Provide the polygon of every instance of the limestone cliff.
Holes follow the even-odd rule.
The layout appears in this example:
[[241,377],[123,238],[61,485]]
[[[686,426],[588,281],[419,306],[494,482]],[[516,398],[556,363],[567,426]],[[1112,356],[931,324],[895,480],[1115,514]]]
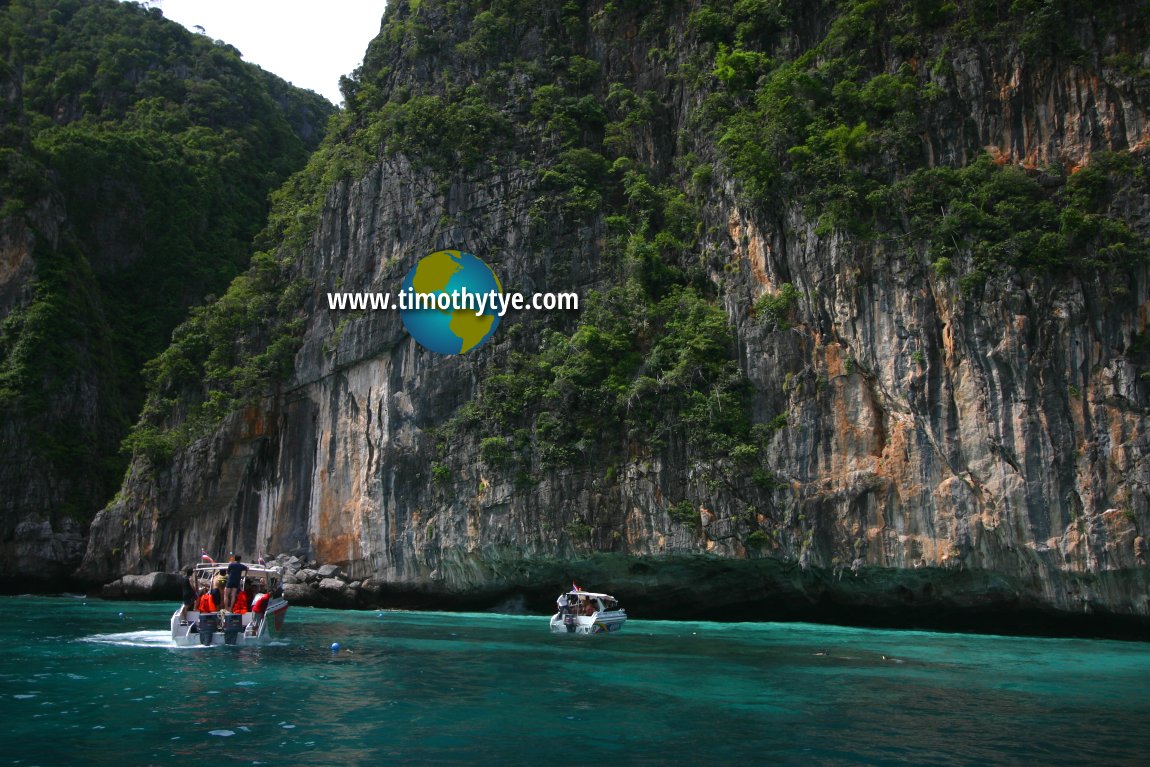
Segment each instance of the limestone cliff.
[[[1145,568],[1135,558],[1134,539],[1150,529],[1148,415],[1147,157],[1150,53],[1143,5],[1127,4],[1095,19],[1074,3],[1036,3],[1023,21],[992,2],[968,13],[940,3],[663,3],[485,3],[477,10],[427,1],[392,5],[361,71],[346,82],[350,126],[330,146],[369,154],[329,177],[313,227],[279,248],[281,286],[297,286],[296,298],[275,310],[298,321],[291,370],[197,433],[180,425],[211,396],[211,385],[156,413],[155,428],[184,435],[171,456],[137,454],[120,495],[94,522],[82,573],[92,581],[187,564],[200,550],[285,553],[340,566],[351,580],[472,605],[522,591],[534,597],[585,576],[654,611],[752,616],[861,614],[970,616],[982,610],[1150,617]],[[461,356],[438,356],[409,338],[396,312],[330,312],[324,298],[332,290],[392,291],[420,256],[444,247],[464,247],[486,259],[511,291],[578,291],[586,300],[582,314],[510,315],[489,344]],[[658,338],[707,326],[709,308],[719,308],[731,333],[692,337],[702,351],[671,366]]]
[[0,570],[5,590],[66,587],[84,552],[87,525],[118,487],[128,461],[120,446],[144,401],[143,363],[166,346],[189,307],[222,290],[248,263],[250,241],[266,217],[266,195],[305,161],[333,107],[316,94],[304,92],[240,60],[237,52],[165,20],[160,9],[112,0],[76,1],[16,0],[0,4]]

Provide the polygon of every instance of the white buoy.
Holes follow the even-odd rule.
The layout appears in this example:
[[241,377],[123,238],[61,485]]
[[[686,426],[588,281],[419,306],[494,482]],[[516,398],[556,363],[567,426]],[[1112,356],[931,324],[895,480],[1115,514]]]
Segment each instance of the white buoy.
[[125,617],[123,612],[119,612],[118,615],[119,618],[122,619]]

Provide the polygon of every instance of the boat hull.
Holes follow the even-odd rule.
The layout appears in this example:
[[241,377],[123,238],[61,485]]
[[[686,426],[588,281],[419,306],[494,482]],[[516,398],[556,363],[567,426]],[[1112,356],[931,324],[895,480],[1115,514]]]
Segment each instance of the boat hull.
[[200,613],[189,610],[187,624],[181,624],[180,609],[174,612],[171,619],[171,634],[173,643],[181,647],[204,646],[221,646],[225,645],[246,646],[267,644],[282,633],[289,602],[282,599],[272,601],[261,620],[251,613],[223,615],[214,629],[200,621]]
[[626,620],[626,614],[621,611],[598,612],[591,616],[554,614],[550,621],[550,628],[553,633],[584,635],[616,633],[621,629]]

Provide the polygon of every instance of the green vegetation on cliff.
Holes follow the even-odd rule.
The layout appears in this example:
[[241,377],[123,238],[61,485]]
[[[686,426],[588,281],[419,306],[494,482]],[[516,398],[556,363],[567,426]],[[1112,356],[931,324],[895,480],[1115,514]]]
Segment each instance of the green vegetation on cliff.
[[[529,483],[538,472],[590,465],[607,476],[624,461],[674,457],[704,466],[708,481],[737,483],[750,510],[776,485],[762,447],[788,420],[742,374],[732,323],[754,318],[764,333],[783,333],[808,320],[798,278],[764,289],[759,296],[728,293],[727,274],[743,269],[715,201],[741,202],[779,225],[780,241],[795,235],[788,222],[809,219],[814,236],[840,236],[893,256],[915,255],[919,277],[941,280],[973,299],[988,277],[1021,270],[1052,280],[1125,269],[1147,258],[1145,228],[1124,201],[1145,183],[1145,160],[1136,151],[1094,152],[1089,165],[1022,168],[987,152],[959,94],[948,89],[957,51],[984,44],[1003,60],[1021,57],[1036,67],[1078,61],[1086,72],[1108,67],[1145,82],[1136,58],[1099,60],[1067,31],[1073,22],[1089,20],[1096,38],[1117,36],[1137,49],[1149,40],[1146,16],[1064,0],[989,0],[960,4],[929,0],[634,2],[536,2],[505,0],[467,4],[425,1],[392,3],[360,70],[342,82],[348,112],[307,167],[277,194],[261,256],[220,302],[198,310],[152,367],[152,400],[131,444],[156,458],[209,431],[227,412],[270,392],[286,374],[304,322],[305,266],[297,261],[327,186],[383,158],[401,158],[435,190],[511,169],[531,175],[530,238],[549,258],[529,276],[549,285],[563,284],[577,256],[595,261],[580,316],[507,323],[508,342],[484,350],[474,398],[438,427],[441,446],[469,444],[488,467]],[[444,485],[458,456],[439,454],[430,475]],[[671,498],[675,522],[692,525],[694,504]],[[935,154],[944,129],[950,153]]]
[[9,300],[0,305],[0,415],[10,436],[3,461],[22,488],[44,485],[66,489],[39,499],[5,499],[14,509],[88,517],[110,496],[125,466],[118,446],[144,399],[140,367],[168,344],[171,333],[190,307],[221,291],[248,265],[251,239],[265,224],[268,194],[301,165],[320,138],[333,107],[316,94],[301,91],[240,59],[238,51],[164,20],[161,10],[113,0],[14,0],[0,8],[0,165],[0,222],[11,232],[27,232],[35,244],[31,269],[20,284],[2,285]]
[[[580,228],[600,222],[606,234],[600,283],[586,294],[579,318],[552,318],[547,328],[516,328],[524,340],[508,353],[498,352],[474,399],[438,431],[442,437],[467,433],[480,443],[480,457],[493,468],[508,470],[525,480],[538,472],[591,463],[601,470],[637,455],[692,452],[701,458],[723,460],[740,447],[753,454],[748,386],[735,361],[733,334],[700,261],[702,187],[690,192],[691,167],[655,168],[643,146],[671,141],[659,119],[670,105],[653,90],[638,88],[632,77],[608,78],[588,47],[595,34],[620,44],[607,27],[641,25],[653,45],[671,36],[657,24],[675,14],[673,2],[644,8],[643,15],[627,5],[544,4],[511,1],[487,3],[476,9],[467,40],[439,39],[437,18],[454,10],[431,4],[397,8],[345,92],[367,128],[411,108],[402,89],[387,91],[388,80],[407,50],[450,49],[481,74],[466,88],[459,88],[455,69],[448,66],[421,85],[475,115],[496,115],[485,122],[504,127],[475,138],[466,158],[458,154],[454,140],[412,151],[402,144],[386,146],[425,166],[491,165],[492,152],[511,165],[536,156],[537,178],[532,214],[537,246],[559,254],[572,248]],[[535,40],[528,19],[545,19]],[[562,279],[562,256],[548,280]]]
[[270,207],[265,226],[253,240],[256,248],[247,271],[234,279],[222,296],[207,305],[194,307],[187,319],[173,331],[171,344],[143,367],[149,393],[139,420],[125,440],[125,448],[162,466],[179,448],[209,433],[225,416],[266,396],[270,388],[289,377],[307,316],[304,304],[313,283],[301,275],[300,258],[319,221],[323,196],[335,182],[359,175],[372,159],[358,143],[349,139],[348,115],[341,113],[332,118],[329,136],[311,156],[305,166],[270,195]]
[[[836,15],[810,47],[794,56],[790,35],[804,11],[785,3],[740,1],[708,3],[691,14],[689,26],[714,47],[709,77],[721,85],[707,97],[702,122],[713,129],[723,162],[750,200],[765,209],[785,207],[791,199],[800,201],[823,235],[838,229],[860,238],[892,238],[912,247],[926,246],[942,275],[959,256],[968,257],[975,267],[964,276],[962,286],[967,293],[1004,268],[1095,274],[1098,268],[1120,270],[1147,257],[1146,233],[1138,234],[1120,199],[1131,187],[1144,183],[1145,165],[1134,156],[1101,153],[1083,170],[1052,159],[1048,168],[1024,170],[983,153],[974,136],[963,150],[972,160],[964,166],[930,157],[930,134],[970,121],[950,88],[955,51],[975,41],[997,53],[1000,63],[1019,56],[1031,69],[1048,72],[1073,63],[1094,71],[1119,70],[1122,63],[1076,44],[1072,26],[1081,21],[1097,40],[1117,36],[1139,50],[1150,44],[1150,18],[1143,3],[1105,8],[1072,0],[991,0],[959,4],[934,0],[853,0],[837,3]],[[1146,79],[1147,72],[1126,72],[1120,76]]]
[[[691,196],[681,191],[688,168],[669,178],[635,151],[635,142],[651,135],[654,111],[666,108],[650,93],[636,93],[626,82],[605,83],[596,62],[574,52],[589,36],[581,8],[566,8],[541,45],[527,44],[520,37],[536,9],[531,2],[497,2],[477,10],[468,40],[453,43],[439,25],[443,13],[466,13],[434,3],[390,7],[381,37],[372,44],[362,69],[342,84],[351,111],[302,173],[277,195],[271,221],[308,220],[330,182],[364,167],[376,152],[404,156],[420,171],[446,180],[454,174],[481,174],[523,163],[541,145],[533,213],[539,237],[570,239],[572,230],[600,218],[609,230],[608,259],[614,263],[604,287],[585,296],[588,307],[575,322],[561,320],[544,331],[538,352],[515,351],[502,372],[483,380],[477,400],[447,427],[471,432],[491,462],[526,469],[568,466],[596,444],[608,447],[603,461],[619,461],[626,453],[698,449],[719,460],[752,441],[747,386],[735,363],[733,336],[697,257],[702,187]],[[291,281],[292,265],[302,241],[263,256],[220,302],[197,312],[176,334],[175,343],[149,367],[154,385],[145,418],[129,442],[155,459],[205,432],[225,414],[268,389],[272,370],[253,359],[291,360],[274,349],[290,350],[302,322],[298,305],[276,297]],[[426,82],[387,83],[393,72],[412,56],[409,45],[425,50],[450,50],[482,73],[465,87],[452,65],[430,74]],[[178,424],[165,423],[166,413],[186,412]],[[509,80],[523,75],[525,84],[509,89]],[[198,381],[205,385],[201,394],[188,394]],[[260,239],[274,244],[276,233]]]

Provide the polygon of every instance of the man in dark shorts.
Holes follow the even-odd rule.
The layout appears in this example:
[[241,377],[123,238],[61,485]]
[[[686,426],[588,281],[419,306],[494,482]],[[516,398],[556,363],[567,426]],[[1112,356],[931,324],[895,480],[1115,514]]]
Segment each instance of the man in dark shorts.
[[187,625],[187,612],[190,610],[195,610],[198,597],[194,575],[194,567],[187,567],[184,573],[184,577],[182,581],[182,600],[183,604],[180,617],[181,625]]
[[241,562],[241,556],[233,553],[232,562],[227,565],[227,578],[224,593],[225,609],[231,611],[237,593],[241,585],[242,578],[248,567]]

